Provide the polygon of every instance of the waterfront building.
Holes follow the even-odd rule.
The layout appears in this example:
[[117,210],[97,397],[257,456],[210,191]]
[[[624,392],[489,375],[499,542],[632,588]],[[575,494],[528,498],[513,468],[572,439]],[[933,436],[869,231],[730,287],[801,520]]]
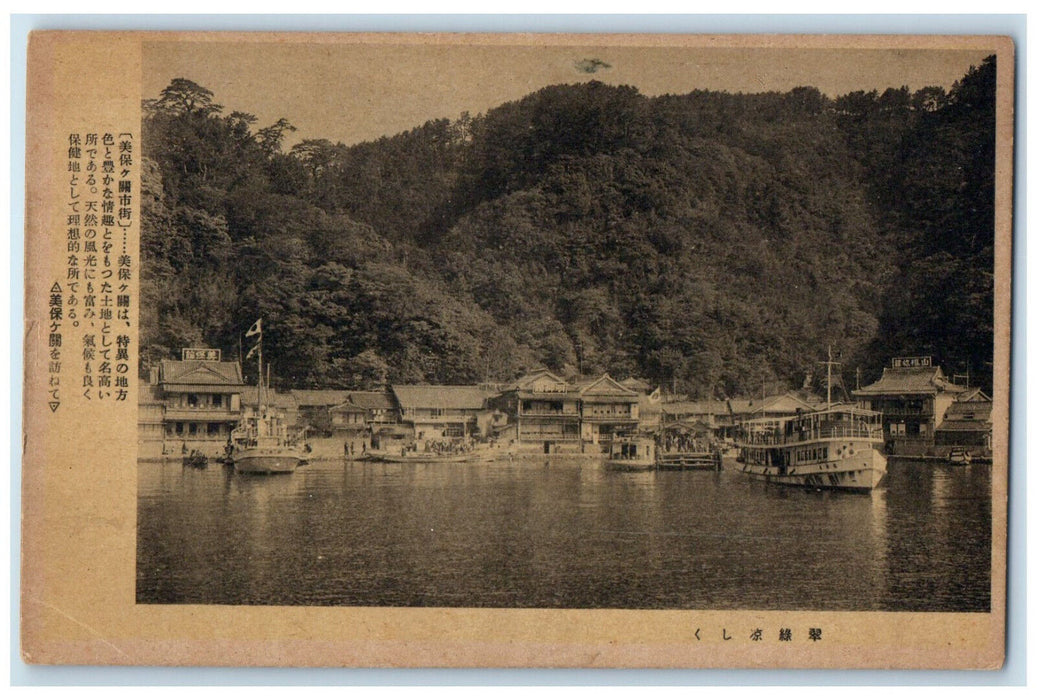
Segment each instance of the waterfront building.
[[138,388],[138,458],[149,459],[159,458],[163,455],[165,434],[164,419],[165,406],[160,396],[157,383],[141,383]]
[[330,409],[347,401],[350,392],[346,390],[294,389],[290,392],[295,399],[294,414],[288,417],[293,425],[307,426],[313,436],[328,436],[331,432],[331,420]]
[[548,370],[542,369],[526,375],[509,386],[490,404],[507,415],[507,429],[501,432],[501,437],[515,442],[519,449],[535,450],[547,454],[562,452],[577,452],[581,451],[580,410],[580,395],[575,387]]
[[712,424],[717,438],[733,438],[736,432],[736,427],[747,421],[763,419],[777,419],[793,417],[801,413],[815,410],[824,403],[812,397],[790,392],[754,399],[730,399],[723,402],[705,402],[704,406],[716,412],[712,413],[687,414],[680,417],[681,420],[697,419]]
[[632,433],[638,429],[640,412],[639,394],[636,390],[625,387],[607,374],[596,379],[580,381],[575,385],[579,399],[580,417],[580,437],[584,451],[593,451],[593,445],[605,454],[609,452],[613,439],[620,435]]
[[492,411],[487,406],[488,393],[476,386],[438,385],[394,385],[391,390],[399,407],[401,425],[411,428],[415,441],[431,440],[460,439],[485,436],[491,421]]
[[220,454],[231,433],[241,418],[241,394],[245,387],[238,362],[223,362],[217,349],[183,349],[181,360],[162,360],[158,367],[157,390],[152,396],[163,403],[163,454],[176,454],[195,449],[210,455]]
[[948,410],[958,396],[966,392],[965,388],[954,384],[944,375],[941,368],[933,365],[931,357],[898,357],[891,360],[890,366],[885,368],[879,380],[853,392],[866,408],[881,413],[887,455],[928,455],[934,446],[936,429],[941,425]]
[[333,436],[339,438],[354,438],[368,434],[367,412],[364,408],[356,405],[351,400],[329,408],[330,420],[330,430]]
[[392,392],[388,390],[380,391],[349,391],[348,396],[348,402],[355,407],[363,409],[365,414],[364,421],[370,430],[383,426],[399,424],[399,410]]
[[991,446],[992,428],[991,413],[993,405],[992,398],[976,387],[962,393],[949,406],[942,422],[936,427],[934,439],[934,455],[945,457],[953,448],[965,448],[974,457],[987,458],[991,457]]

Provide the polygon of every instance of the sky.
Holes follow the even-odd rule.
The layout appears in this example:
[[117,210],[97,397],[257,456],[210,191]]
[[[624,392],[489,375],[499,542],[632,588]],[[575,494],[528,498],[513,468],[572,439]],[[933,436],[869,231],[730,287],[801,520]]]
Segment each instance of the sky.
[[[399,41],[386,34],[374,42],[344,43],[326,38],[304,40],[283,36],[245,42],[208,41],[155,41],[144,43],[142,97],[156,97],[173,78],[187,78],[213,91],[225,114],[237,110],[256,114],[259,128],[284,117],[297,128],[287,145],[311,137],[352,144],[398,133],[437,118],[456,118],[465,111],[475,115],[549,85],[593,80],[636,86],[643,95],[686,93],[696,89],[742,92],[786,91],[796,86],[812,85],[831,97],[857,90],[879,90],[906,85],[913,90],[934,84],[948,88],[992,51],[983,49],[938,50],[922,49],[768,48],[757,46],[716,46],[697,38],[698,46],[667,46],[660,36],[629,40],[653,45],[618,45],[613,37],[605,43],[532,45],[518,35],[488,44],[458,43],[456,38],[417,44],[412,36]],[[585,68],[596,64],[593,74]]]

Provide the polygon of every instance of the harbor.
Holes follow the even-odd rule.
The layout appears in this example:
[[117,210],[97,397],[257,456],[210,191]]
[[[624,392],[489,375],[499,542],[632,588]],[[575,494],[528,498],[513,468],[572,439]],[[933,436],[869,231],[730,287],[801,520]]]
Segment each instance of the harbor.
[[[878,380],[833,403],[832,360],[828,357],[827,396],[817,396],[804,389],[759,398],[695,401],[669,395],[634,377],[619,381],[609,375],[566,378],[547,369],[535,370],[513,381],[472,385],[388,385],[380,390],[274,390],[260,372],[258,386],[245,385],[241,362],[223,362],[219,349],[185,348],[181,360],[163,360],[141,391],[138,431],[140,460],[159,460],[174,456],[224,459],[241,471],[261,473],[291,472],[305,460],[342,457],[351,461],[442,464],[488,461],[531,455],[597,459],[618,470],[722,470],[721,455],[737,456],[740,471],[749,476],[786,485],[868,492],[881,484],[887,456],[918,463],[989,462],[992,399],[979,389],[954,384],[929,357],[893,358]],[[262,363],[262,332],[257,320],[259,359]]]
[[238,474],[217,463],[204,470],[185,468],[175,459],[140,465],[138,484],[137,602],[144,604],[215,604],[590,608],[985,611],[990,605],[990,466],[933,464],[925,469],[891,458],[885,486],[866,497],[834,491],[791,489],[745,478],[729,457],[721,471],[613,471],[588,458],[525,455],[512,460],[451,464],[348,462],[344,458],[316,460],[290,474],[272,477]]

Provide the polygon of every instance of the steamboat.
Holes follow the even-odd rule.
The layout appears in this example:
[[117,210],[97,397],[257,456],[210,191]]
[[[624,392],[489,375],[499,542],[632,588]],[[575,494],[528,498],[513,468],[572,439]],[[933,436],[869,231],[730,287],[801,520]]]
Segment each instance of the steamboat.
[[884,446],[881,413],[848,404],[833,405],[831,399],[831,363],[829,359],[828,401],[825,409],[802,412],[793,417],[761,419],[746,421],[740,426],[739,457],[742,472],[752,478],[782,485],[866,493],[879,486],[886,472],[886,460],[880,449]]

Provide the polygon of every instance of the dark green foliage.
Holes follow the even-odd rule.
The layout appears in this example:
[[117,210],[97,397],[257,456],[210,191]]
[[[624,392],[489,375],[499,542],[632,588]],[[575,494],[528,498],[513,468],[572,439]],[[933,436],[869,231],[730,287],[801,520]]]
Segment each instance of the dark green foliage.
[[507,380],[536,365],[567,372],[637,375],[701,396],[757,394],[798,387],[830,344],[846,364],[874,373],[891,354],[935,354],[951,373],[966,369],[988,382],[992,347],[993,153],[993,64],[991,59],[950,90],[896,88],[829,99],[812,87],[755,95],[698,92],[647,99],[634,89],[593,82],[549,87],[478,117],[431,121],[402,135],[349,147],[321,139],[304,140],[283,153],[288,121],[256,130],[254,116],[237,112],[225,117],[206,89],[179,79],[146,107],[143,236],[144,275],[142,329],[145,362],[174,354],[177,348],[205,342],[236,358],[240,334],[261,315],[275,383],[299,387],[373,388],[387,381],[460,383]]

